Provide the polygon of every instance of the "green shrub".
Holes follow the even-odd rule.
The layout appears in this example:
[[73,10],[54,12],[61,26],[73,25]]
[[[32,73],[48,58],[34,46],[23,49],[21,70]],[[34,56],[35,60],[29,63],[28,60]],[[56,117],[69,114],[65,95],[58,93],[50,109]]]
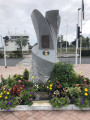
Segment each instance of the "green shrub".
[[22,51],[18,51],[20,50],[16,51],[12,51],[12,53],[13,53],[15,57],[23,57]]
[[42,82],[38,84],[39,89],[38,90],[42,92],[47,91],[46,84]]
[[[72,86],[72,85],[77,83],[78,77],[76,73],[74,72],[73,67],[71,64],[67,64],[62,62],[60,62],[56,64],[52,72],[51,71],[50,82],[47,82],[48,87],[51,83],[52,85],[53,83],[52,90],[54,90],[58,88],[61,86],[61,88],[69,87]],[[57,84],[58,81],[59,84]],[[57,88],[56,87],[57,85]]]
[[90,56],[90,50],[82,50],[81,53],[82,56]]
[[69,87],[68,90],[70,96],[74,99],[80,96],[81,91],[80,87]]
[[9,53],[9,57],[12,58],[14,57],[14,54],[13,53]]
[[4,54],[2,53],[0,53],[0,58],[3,58],[4,56]]
[[15,96],[11,95],[9,91],[6,91],[0,90],[0,106],[1,110],[4,109],[8,110],[12,107],[15,107],[17,105],[17,101]]
[[23,100],[23,104],[28,105],[32,105],[32,101],[35,97],[36,96],[35,89],[30,87],[31,88],[26,88],[26,90],[22,91],[20,95],[21,99]]
[[81,108],[81,109],[90,107],[90,98],[87,97],[81,98],[81,97],[74,100],[74,104],[80,108]]
[[23,74],[23,78],[26,80],[30,79],[29,78],[29,70],[25,69]]
[[50,101],[50,103],[53,107],[58,108],[62,108],[60,107],[66,106],[70,104],[70,102],[69,98],[65,97],[64,99],[64,97],[58,98],[53,96],[53,97]]

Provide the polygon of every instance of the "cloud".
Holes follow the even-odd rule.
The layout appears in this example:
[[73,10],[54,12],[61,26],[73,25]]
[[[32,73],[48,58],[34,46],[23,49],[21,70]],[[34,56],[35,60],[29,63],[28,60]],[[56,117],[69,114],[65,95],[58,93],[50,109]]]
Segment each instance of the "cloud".
[[[16,33],[24,33],[24,31],[29,34],[30,38],[30,42],[32,45],[36,42],[37,42],[36,34],[31,20],[31,14],[33,10],[34,9],[38,9],[44,16],[46,11],[55,9],[59,10],[59,12],[61,16],[61,23],[60,28],[59,35],[62,34],[65,36],[66,36],[67,24],[66,20],[68,20],[68,42],[73,41],[73,40],[76,36],[75,37],[76,32],[77,16],[78,12],[77,14],[78,7],[79,9],[81,6],[81,0],[68,0],[70,1],[65,0],[61,1],[62,0],[53,0],[55,1],[49,0],[38,0],[40,1],[35,0],[31,1],[32,0],[0,0],[0,35],[4,36],[8,33],[8,29],[11,33],[15,33],[15,29],[16,29]],[[83,22],[83,34],[84,36],[88,36],[89,35],[90,25],[90,20],[89,22],[90,16],[90,0],[84,0],[85,4],[85,20]]]

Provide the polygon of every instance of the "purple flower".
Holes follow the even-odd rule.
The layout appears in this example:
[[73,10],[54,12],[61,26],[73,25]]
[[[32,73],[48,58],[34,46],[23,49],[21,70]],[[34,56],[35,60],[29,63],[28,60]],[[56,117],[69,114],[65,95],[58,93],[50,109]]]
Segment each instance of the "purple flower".
[[9,104],[12,105],[12,103]]
[[34,95],[34,93],[31,94]]
[[81,104],[83,104],[83,99],[81,99]]
[[7,102],[7,106],[9,103],[10,102]]
[[58,104],[58,101],[57,102]]
[[55,103],[55,100],[52,102]]
[[28,94],[27,95],[28,97]]
[[10,109],[7,110],[10,111]]
[[13,96],[12,99],[14,99]]
[[1,109],[2,111],[2,108]]

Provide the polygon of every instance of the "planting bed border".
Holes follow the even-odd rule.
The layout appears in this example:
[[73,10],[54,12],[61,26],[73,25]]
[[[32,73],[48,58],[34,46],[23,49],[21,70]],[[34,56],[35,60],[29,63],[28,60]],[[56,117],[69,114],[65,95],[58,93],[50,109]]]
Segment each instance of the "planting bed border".
[[[10,111],[19,111],[32,110],[81,110],[83,109],[81,109],[73,104],[71,104],[67,106],[60,108],[55,108],[50,105],[49,101],[45,101],[47,100],[43,101],[33,101],[33,105],[32,106],[24,105],[18,105],[14,108],[11,108]],[[89,108],[84,108],[83,110],[89,110],[90,110],[90,106]],[[6,110],[0,110],[1,111],[8,111]]]

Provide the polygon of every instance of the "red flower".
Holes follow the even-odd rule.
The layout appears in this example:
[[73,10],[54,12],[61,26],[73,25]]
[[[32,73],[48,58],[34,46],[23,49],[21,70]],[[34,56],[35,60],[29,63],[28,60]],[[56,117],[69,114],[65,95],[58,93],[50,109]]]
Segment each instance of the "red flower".
[[84,79],[84,82],[86,82],[86,79]]
[[58,81],[55,82],[58,84],[60,84],[60,82]]
[[61,85],[57,85],[57,88],[61,88]]
[[25,85],[20,85],[23,87],[25,87]]
[[18,89],[17,91],[19,92],[22,91]]
[[26,80],[26,83],[28,83],[28,80]]

